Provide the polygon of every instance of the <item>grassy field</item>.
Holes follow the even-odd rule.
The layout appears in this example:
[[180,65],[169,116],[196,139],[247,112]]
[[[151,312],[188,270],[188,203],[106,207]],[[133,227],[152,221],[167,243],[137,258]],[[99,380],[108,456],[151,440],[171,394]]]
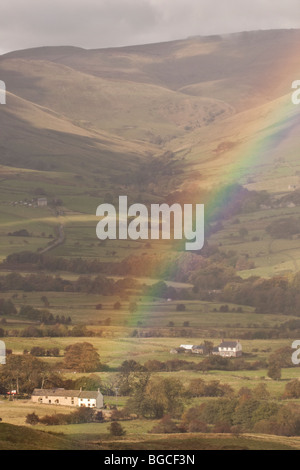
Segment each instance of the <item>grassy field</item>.
[[[238,216],[239,223],[234,223],[236,217],[224,223],[224,229],[211,237],[211,241],[221,246],[221,250],[228,251],[233,250],[240,256],[247,256],[247,260],[254,262],[255,268],[250,270],[243,270],[238,273],[243,277],[258,276],[266,278],[276,275],[291,273],[300,270],[300,241],[298,237],[291,239],[274,239],[267,234],[265,230],[268,225],[281,218],[286,218],[291,217],[298,218],[300,214],[300,207],[284,208],[264,210],[249,213]],[[241,237],[239,233],[241,227],[247,229],[248,233],[245,237]],[[253,238],[258,238],[254,242]]]
[[34,412],[41,416],[58,412],[67,413],[71,412],[73,408],[61,407],[52,408],[46,405],[36,405],[26,400],[11,402],[0,400],[0,413],[3,421],[0,425],[0,449],[36,449],[40,450],[49,449],[80,449],[87,448],[97,450],[113,449],[150,450],[160,449],[172,450],[231,449],[240,448],[257,450],[300,449],[300,437],[286,437],[266,435],[248,434],[236,437],[229,434],[208,434],[194,433],[165,435],[148,433],[157,424],[156,420],[137,420],[121,422],[126,434],[123,438],[112,438],[109,434],[109,422],[72,425],[61,425],[51,426],[37,425],[33,426],[25,424],[26,414]]
[[[128,426],[128,435],[117,440],[108,437],[106,426],[101,424],[93,425],[93,429],[89,429],[89,425],[78,425],[76,431],[72,429],[64,429],[67,434],[63,434],[57,429],[50,432],[42,430],[2,423],[0,423],[0,450],[99,450],[217,450],[237,450],[241,449],[258,450],[291,450],[299,449],[299,438],[284,438],[276,436],[247,435],[240,437],[234,437],[230,435],[213,434],[209,435],[199,434],[176,434],[171,436],[157,435],[146,435],[142,437],[136,432],[131,434]],[[139,428],[138,422],[134,421],[135,425]]]
[[[184,355],[174,355],[170,354],[170,350],[177,347],[181,344],[200,344],[208,338],[183,337],[141,338],[132,338],[128,336],[121,336],[121,329],[108,327],[106,335],[102,337],[95,337],[77,338],[76,341],[81,342],[88,341],[97,349],[103,362],[111,367],[119,366],[125,357],[134,357],[142,363],[150,359],[155,359],[163,361],[173,358],[197,361],[203,360],[196,355],[182,354]],[[38,346],[46,348],[58,347],[62,352],[67,345],[74,343],[74,338],[66,337],[62,337],[52,338],[48,337],[38,338],[14,337],[5,338],[7,348],[12,349],[16,353],[22,353],[24,349],[30,350],[32,346]],[[252,361],[267,358],[273,352],[284,347],[291,346],[291,340],[287,339],[273,340],[243,340],[242,343],[244,353],[253,353],[251,357],[247,359]],[[209,338],[216,345],[220,343],[221,338]]]
[[[23,305],[31,305],[36,308],[46,308],[41,298],[46,296],[50,304],[47,308],[54,316],[61,315],[70,316],[74,324],[79,323],[89,325],[104,325],[107,318],[111,318],[111,325],[120,327],[161,328],[169,327],[171,321],[174,327],[183,327],[184,322],[187,322],[187,336],[193,335],[191,328],[197,328],[204,331],[215,329],[222,335],[222,329],[234,329],[241,333],[247,329],[253,329],[258,328],[262,329],[275,328],[287,321],[287,316],[278,314],[257,314],[252,307],[242,305],[242,312],[239,313],[235,311],[239,306],[232,304],[228,304],[229,312],[220,312],[221,302],[189,301],[171,301],[141,296],[140,292],[136,292],[130,297],[114,295],[113,296],[72,292],[16,292],[2,293],[1,298],[11,299],[17,308]],[[141,278],[137,279],[138,283],[147,285],[153,284],[156,280]],[[135,312],[129,312],[129,306],[133,298],[136,302],[138,307]],[[188,289],[188,284],[169,282],[171,286]],[[71,274],[66,274],[61,277],[74,281],[79,277]],[[176,310],[179,303],[184,303],[185,307],[184,313]],[[117,310],[113,306],[117,301],[121,303],[121,308]],[[16,316],[6,317],[8,322],[16,321]],[[98,304],[103,305],[101,310],[95,309]],[[6,273],[0,272],[0,279]],[[290,320],[298,317],[289,316]]]

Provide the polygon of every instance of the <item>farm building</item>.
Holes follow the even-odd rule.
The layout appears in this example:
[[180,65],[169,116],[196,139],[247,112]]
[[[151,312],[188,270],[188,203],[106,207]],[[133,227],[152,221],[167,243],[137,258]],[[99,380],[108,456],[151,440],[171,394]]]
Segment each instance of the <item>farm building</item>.
[[192,351],[192,348],[195,346],[191,345],[187,345],[184,344],[180,345],[180,347],[181,348],[186,351]]
[[[226,341],[222,340],[221,344],[212,348],[211,355],[218,355],[224,357],[238,357],[242,356],[242,344],[238,341]],[[179,348],[175,348],[171,349],[170,354],[176,354],[184,352],[185,353],[189,353],[205,355],[209,355],[211,353],[207,349],[204,344],[198,345],[188,345],[182,344]]]
[[31,399],[35,403],[68,406],[78,407],[103,408],[103,396],[99,389],[96,391],[82,391],[82,389],[78,390],[66,390],[63,388],[55,388],[53,389],[34,389]]
[[39,207],[43,207],[47,206],[47,198],[43,197],[42,198],[38,198],[37,201],[38,208]]
[[196,345],[192,347],[192,353],[196,354],[200,354],[203,355],[207,354],[207,348],[203,344],[201,345]]
[[222,356],[223,357],[240,357],[242,354],[242,346],[240,342],[238,341],[222,341],[220,345],[218,347],[218,355]]

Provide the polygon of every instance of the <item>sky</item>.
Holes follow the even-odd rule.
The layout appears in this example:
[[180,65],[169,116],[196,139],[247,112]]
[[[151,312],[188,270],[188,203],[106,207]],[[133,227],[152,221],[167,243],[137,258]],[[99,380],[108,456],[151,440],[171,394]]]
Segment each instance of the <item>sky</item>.
[[248,30],[271,29],[300,28],[300,0],[103,0],[1,0],[0,9],[0,54],[14,50],[43,46],[70,45],[90,49],[151,43],[181,39],[196,35],[224,34]]

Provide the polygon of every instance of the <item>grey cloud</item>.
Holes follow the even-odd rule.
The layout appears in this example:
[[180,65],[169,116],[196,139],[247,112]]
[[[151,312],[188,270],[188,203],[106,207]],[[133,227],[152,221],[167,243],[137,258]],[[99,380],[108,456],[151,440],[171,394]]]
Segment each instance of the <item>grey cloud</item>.
[[88,48],[96,48],[164,41],[183,38],[194,35],[220,34],[253,29],[290,28],[300,28],[300,4],[298,0],[223,0],[32,0],[1,0],[0,32],[0,53],[12,50],[48,45],[73,45]]

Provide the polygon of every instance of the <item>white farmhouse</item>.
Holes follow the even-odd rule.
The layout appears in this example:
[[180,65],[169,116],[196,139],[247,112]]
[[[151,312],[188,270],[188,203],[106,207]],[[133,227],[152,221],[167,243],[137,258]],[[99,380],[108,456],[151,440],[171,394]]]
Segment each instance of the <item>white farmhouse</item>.
[[218,347],[218,355],[222,356],[223,357],[238,357],[242,356],[242,346],[240,342],[238,341],[226,341],[222,340],[221,344]]
[[56,388],[52,389],[34,389],[31,399],[35,403],[56,405],[78,407],[86,407],[100,409],[98,408],[103,408],[103,396],[99,389],[96,391],[82,391],[82,389],[78,390],[66,390],[63,388]]

